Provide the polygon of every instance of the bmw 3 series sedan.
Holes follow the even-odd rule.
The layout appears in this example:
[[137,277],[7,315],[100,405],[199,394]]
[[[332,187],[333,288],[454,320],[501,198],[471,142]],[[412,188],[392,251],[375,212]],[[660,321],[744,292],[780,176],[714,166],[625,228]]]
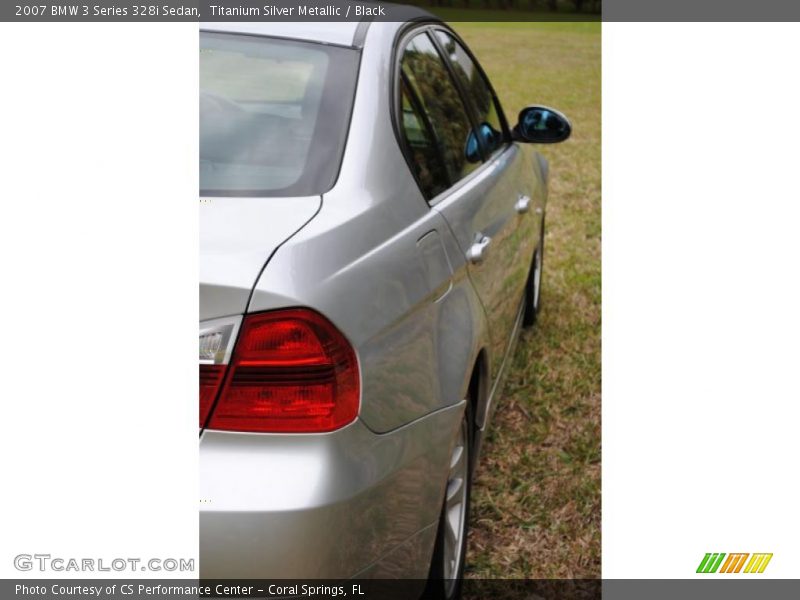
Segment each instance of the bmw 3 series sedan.
[[200,33],[200,300],[199,347],[200,574],[204,578],[401,578],[427,580],[432,595],[456,598],[464,568],[471,478],[521,327],[535,324],[539,307],[548,173],[547,161],[528,144],[561,142],[571,134],[570,122],[556,110],[532,104],[511,121],[476,57],[449,26],[421,11],[404,23],[206,23]]

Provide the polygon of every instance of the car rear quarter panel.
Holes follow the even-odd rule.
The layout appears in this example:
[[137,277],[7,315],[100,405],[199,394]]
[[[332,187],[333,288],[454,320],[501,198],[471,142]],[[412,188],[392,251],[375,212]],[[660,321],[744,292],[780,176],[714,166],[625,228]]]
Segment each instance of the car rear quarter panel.
[[359,358],[362,380],[361,420],[372,430],[385,433],[441,408],[460,402],[465,396],[474,362],[488,335],[484,311],[466,275],[463,255],[442,216],[427,205],[397,145],[390,114],[390,64],[395,25],[373,22],[364,48],[350,132],[339,178],[333,189],[324,195],[319,215],[277,251],[255,287],[249,312],[297,305],[310,306],[328,317],[354,345]]

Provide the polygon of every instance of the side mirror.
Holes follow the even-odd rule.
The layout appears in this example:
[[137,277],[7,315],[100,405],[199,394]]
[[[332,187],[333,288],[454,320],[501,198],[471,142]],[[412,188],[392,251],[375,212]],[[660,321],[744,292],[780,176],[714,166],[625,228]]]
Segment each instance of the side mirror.
[[513,138],[517,141],[529,143],[556,143],[564,141],[570,137],[572,128],[568,119],[560,112],[548,107],[538,106],[530,106],[520,111],[518,124],[513,128]]

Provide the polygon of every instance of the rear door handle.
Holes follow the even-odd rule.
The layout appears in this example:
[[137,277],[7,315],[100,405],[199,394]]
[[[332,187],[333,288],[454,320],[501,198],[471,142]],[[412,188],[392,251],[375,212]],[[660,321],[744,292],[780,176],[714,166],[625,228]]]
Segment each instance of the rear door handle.
[[476,234],[476,240],[469,249],[466,254],[467,259],[474,264],[478,264],[484,261],[488,253],[488,249],[492,241],[490,237],[482,234]]
[[520,195],[515,205],[515,209],[517,213],[522,214],[529,212],[530,208],[531,200],[530,196],[524,195]]

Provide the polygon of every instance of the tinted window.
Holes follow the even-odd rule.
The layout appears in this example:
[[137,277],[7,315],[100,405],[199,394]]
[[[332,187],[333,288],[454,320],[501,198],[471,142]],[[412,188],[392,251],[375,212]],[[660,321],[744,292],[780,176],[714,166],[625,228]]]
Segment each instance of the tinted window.
[[408,87],[407,92],[414,100],[435,139],[451,185],[456,182],[479,166],[481,157],[474,152],[467,152],[470,139],[471,123],[458,91],[441,57],[426,33],[420,33],[405,48],[401,65],[402,75]]
[[478,113],[479,131],[489,153],[493,153],[502,147],[506,139],[503,126],[502,111],[492,93],[490,86],[477,66],[459,42],[447,32],[437,29],[436,34],[450,61],[457,76],[473,103]]
[[332,186],[338,173],[345,141],[354,91],[358,57],[356,51],[322,45],[248,36],[202,33],[200,40],[200,190],[205,195],[255,195],[276,196],[321,194]]
[[441,150],[426,120],[426,116],[420,107],[418,102],[410,92],[408,85],[404,80],[401,85],[401,124],[412,168],[426,198],[431,198],[449,187],[449,177],[441,156]]

